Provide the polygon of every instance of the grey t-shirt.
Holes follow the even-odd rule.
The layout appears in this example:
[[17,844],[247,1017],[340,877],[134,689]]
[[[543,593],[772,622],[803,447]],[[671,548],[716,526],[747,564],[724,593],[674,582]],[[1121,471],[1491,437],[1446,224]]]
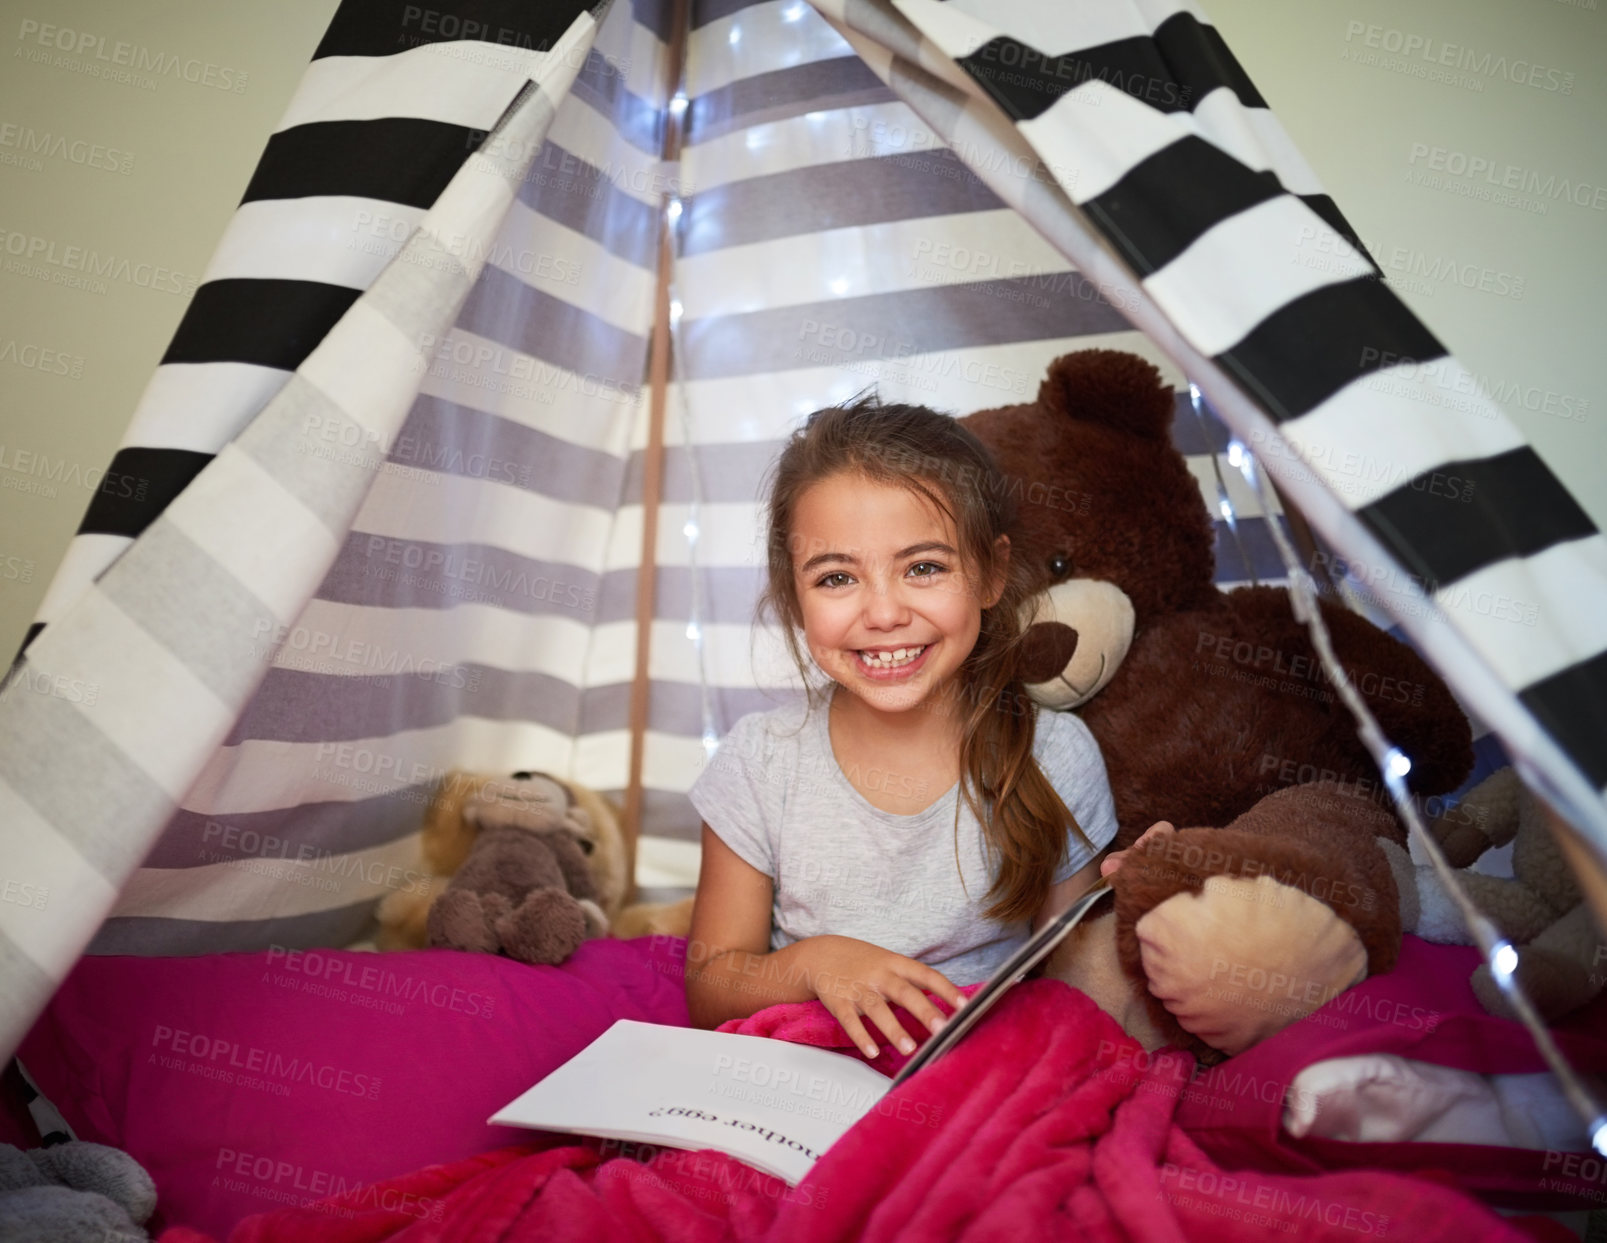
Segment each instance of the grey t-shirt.
[[[923,962],[961,986],[986,979],[1030,934],[1030,920],[1003,923],[983,917],[993,873],[988,867],[983,829],[954,785],[916,815],[894,814],[871,805],[850,782],[831,751],[827,709],[798,703],[741,718],[727,735],[689,793],[703,820],[738,856],[773,880],[771,950],[807,937],[829,933],[859,938]],[[1103,759],[1087,727],[1074,715],[1038,710],[1033,755],[1093,846],[1092,850],[1067,832],[1067,858],[1051,879],[1057,883],[1074,874],[1114,837],[1117,825]],[[868,769],[857,776],[919,802],[926,792],[905,776]]]

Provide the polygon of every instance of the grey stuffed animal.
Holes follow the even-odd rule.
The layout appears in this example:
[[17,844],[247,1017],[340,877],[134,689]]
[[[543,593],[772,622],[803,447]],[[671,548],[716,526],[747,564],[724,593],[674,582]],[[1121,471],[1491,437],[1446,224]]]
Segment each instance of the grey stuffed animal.
[[146,1243],[148,1235],[142,1227],[154,1211],[157,1195],[152,1178],[133,1158],[118,1149],[89,1142],[75,1141],[27,1151],[0,1143],[0,1243]]

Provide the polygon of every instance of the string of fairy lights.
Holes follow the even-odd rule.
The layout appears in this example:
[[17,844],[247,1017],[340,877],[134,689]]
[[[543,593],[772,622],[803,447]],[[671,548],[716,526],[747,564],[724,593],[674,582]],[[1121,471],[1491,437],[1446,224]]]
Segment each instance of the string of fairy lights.
[[[1225,523],[1251,585],[1260,586],[1260,581],[1253,558],[1249,555],[1239,526],[1237,512],[1230,498],[1218,453],[1211,450],[1209,457],[1216,486],[1217,512]],[[1214,416],[1208,418],[1203,398],[1198,386],[1191,383],[1189,387],[1192,411],[1205,443],[1209,446],[1215,443],[1214,425],[1221,426]]]
[[[703,474],[697,451],[696,426],[684,376],[681,326],[685,310],[675,281],[675,262],[680,253],[681,225],[686,209],[678,187],[664,198],[662,226],[669,240],[670,270],[666,275],[670,366],[667,405],[672,401],[678,417],[688,480],[687,515],[681,529],[687,544],[688,605],[685,638],[692,644],[697,672],[701,731],[700,738],[706,760],[712,757],[720,743],[707,664],[705,590],[699,566],[699,547],[704,505]],[[667,125],[670,129],[666,162],[677,162],[684,135],[688,98],[683,89],[677,89],[669,100]]]
[[[1297,619],[1305,624],[1329,680],[1356,720],[1358,735],[1379,769],[1400,817],[1456,907],[1508,1003],[1529,1032],[1543,1058],[1556,1076],[1569,1102],[1583,1120],[1593,1149],[1607,1157],[1607,1111],[1562,1054],[1517,978],[1518,952],[1494,923],[1472,902],[1420,817],[1404,779],[1412,769],[1411,758],[1385,735],[1338,659],[1319,607],[1315,580],[1302,565],[1281,523],[1274,518],[1270,484],[1250,450],[1239,440],[1232,439],[1227,450],[1229,465],[1239,470],[1259,498],[1272,538],[1286,569],[1291,602]],[[1191,384],[1191,394],[1198,410],[1201,400],[1197,387]]]

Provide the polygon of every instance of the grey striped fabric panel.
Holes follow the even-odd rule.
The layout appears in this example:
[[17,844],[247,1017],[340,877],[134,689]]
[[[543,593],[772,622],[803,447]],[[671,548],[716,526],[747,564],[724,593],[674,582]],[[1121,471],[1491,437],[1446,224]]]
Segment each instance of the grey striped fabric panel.
[[[211,757],[91,946],[91,952],[176,953],[206,948],[347,943],[362,933],[377,897],[418,883],[416,834],[432,784],[451,768],[558,771],[604,789],[622,786],[629,752],[624,720],[632,655],[641,509],[624,501],[651,318],[660,169],[653,99],[663,99],[665,66],[656,10],[618,2],[608,10],[540,147],[519,153],[530,164],[501,227],[483,248],[485,265],[456,318],[429,341],[414,403],[313,598],[293,621],[236,639],[270,664],[266,678]],[[372,56],[351,58],[352,73],[379,73],[367,59],[395,59],[371,5],[344,5],[330,31]],[[532,49],[494,44],[496,23],[480,16],[483,43],[455,42],[432,55],[477,66],[538,55]],[[385,222],[362,217],[363,243],[390,254],[414,217],[391,209]],[[428,76],[409,82],[409,107],[429,113],[442,108]],[[358,451],[326,427],[319,451],[337,460]]]
[[526,78],[532,56],[563,33],[575,5],[530,6],[510,0],[475,0],[441,23],[439,11],[380,0],[340,9],[274,134],[182,322],[138,406],[108,473],[130,484],[98,491],[40,609],[28,641],[125,549],[285,382],[289,374],[384,265]]
[[[1426,592],[1468,653],[1527,709],[1598,792],[1607,784],[1607,564],[1607,543],[1504,415],[1470,382],[1454,386],[1470,400],[1448,407],[1438,389],[1459,366],[1390,290],[1305,166],[1216,33],[1188,4],[1143,2],[1099,7],[1002,9],[972,0],[938,5],[925,0],[854,1],[836,9],[850,21],[920,31],[929,50],[965,71],[971,89],[1002,109],[1193,355],[1210,362],[1269,416],[1304,459],[1299,471],[1325,488],[1396,563],[1397,597]],[[1581,810],[1600,824],[1600,796]]]
[[[685,87],[688,99],[681,175],[687,189],[677,231],[675,375],[659,581],[677,584],[657,608],[665,623],[654,637],[653,694],[704,708],[703,729],[654,730],[647,752],[649,831],[690,839],[695,826],[680,795],[705,760],[707,737],[721,734],[743,713],[798,693],[798,679],[768,626],[751,627],[759,576],[762,478],[787,434],[812,410],[874,386],[888,399],[919,402],[958,413],[1032,400],[1049,361],[1069,349],[1111,344],[1147,355],[1178,385],[1182,374],[916,115],[804,0],[744,4],[695,2]],[[1218,578],[1226,584],[1282,576],[1254,497],[1233,483],[1238,532],[1220,522]],[[1177,434],[1214,512],[1220,503],[1209,454],[1227,444],[1213,418],[1202,424],[1180,393]],[[699,615],[667,614],[669,600],[684,609],[697,600]],[[712,689],[700,697],[700,666]]]
[[[411,405],[430,348],[474,287],[491,233],[506,212],[535,147],[554,117],[554,101],[532,82],[484,152],[470,157],[400,252],[309,355],[258,416],[200,472],[115,563],[36,638],[0,697],[0,833],[9,871],[46,900],[0,910],[1,1055],[9,1054],[119,894],[126,903],[136,868],[266,672],[268,654],[245,647],[246,638],[292,622],[333,560]],[[188,911],[235,919],[250,908],[252,873],[240,872],[213,886],[144,887],[145,902],[181,902]],[[559,97],[568,89],[568,59],[589,47],[596,26],[584,11],[536,69]],[[361,450],[346,456],[320,453],[327,426]]]

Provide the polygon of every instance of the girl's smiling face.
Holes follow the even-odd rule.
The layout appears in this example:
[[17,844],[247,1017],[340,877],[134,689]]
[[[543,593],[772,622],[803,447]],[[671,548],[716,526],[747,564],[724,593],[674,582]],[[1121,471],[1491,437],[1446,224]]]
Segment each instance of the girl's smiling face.
[[948,685],[978,641],[982,609],[999,598],[998,589],[988,599],[979,594],[961,551],[953,521],[917,492],[852,474],[839,474],[812,485],[796,499],[790,535],[794,579],[808,651],[826,675],[878,712],[902,712],[923,705]]

